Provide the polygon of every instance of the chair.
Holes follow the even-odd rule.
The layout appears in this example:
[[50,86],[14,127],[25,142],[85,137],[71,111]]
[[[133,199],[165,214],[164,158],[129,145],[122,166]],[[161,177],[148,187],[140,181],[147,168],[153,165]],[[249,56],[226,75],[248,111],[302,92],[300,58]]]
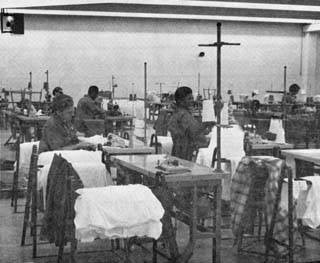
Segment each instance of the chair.
[[[42,165],[41,170],[43,170],[47,165],[51,165],[48,174],[48,178],[52,173],[55,174],[57,169],[57,165],[53,165],[54,152],[47,152],[43,153],[38,156],[37,151],[37,147],[35,144],[33,147],[29,174],[25,208],[24,215],[23,228],[21,242],[21,246],[25,245],[27,227],[31,227],[31,234],[33,238],[33,258],[37,257],[37,226],[39,226],[37,223],[37,214],[38,206],[42,205],[38,201],[37,191],[38,183],[38,167]],[[101,155],[94,152],[84,152],[87,154],[80,160],[87,164],[93,161],[101,162]],[[108,183],[108,178],[106,178],[106,174],[102,174],[98,173],[96,179],[97,180],[92,180],[91,184],[101,184],[101,182]],[[79,157],[75,155],[76,151],[61,151],[68,159],[72,161],[76,160]],[[47,183],[43,190],[44,194],[44,198],[46,201],[46,189],[48,189]],[[30,209],[31,211],[31,220],[29,220],[30,216]],[[92,167],[96,167],[98,165],[92,165]],[[88,182],[87,177],[85,182]],[[110,184],[112,181],[110,177]],[[105,169],[104,165],[101,166]],[[82,167],[80,163],[80,169]],[[95,173],[92,174],[96,175]],[[100,172],[100,166],[99,169]]]
[[101,119],[85,119],[83,120],[87,129],[86,128],[85,136],[88,137],[96,135],[104,135],[105,133],[105,121]]
[[[55,155],[53,162],[56,164],[56,169],[52,169],[48,183],[49,191],[47,198],[48,205],[44,217],[44,225],[41,232],[48,238],[50,242],[55,242],[59,248],[57,260],[58,263],[62,262],[63,253],[66,242],[70,241],[71,245],[70,260],[72,262],[76,262],[77,241],[75,237],[76,230],[75,228],[78,221],[75,217],[74,205],[77,196],[76,189],[82,188],[79,193],[85,194],[86,190],[89,195],[90,193],[90,189],[83,188],[82,182],[70,163],[60,156]],[[131,241],[130,238],[125,238],[124,241],[125,254],[124,258],[120,255],[116,253],[119,256],[123,258],[125,262],[130,262],[129,253],[129,245]],[[82,213],[86,214],[88,210],[80,212],[81,206],[79,202],[77,208],[77,217]],[[97,188],[92,191],[95,193],[100,193],[106,188]],[[111,252],[117,252],[113,241],[112,243],[111,242]],[[155,256],[153,256],[153,262],[157,262]],[[82,194],[82,201],[85,197]],[[123,195],[128,195],[125,191]],[[103,199],[104,195],[100,197]],[[57,204],[61,204],[58,207]]]
[[[232,212],[232,228],[236,238],[235,241],[238,247],[238,252],[243,252],[263,255],[265,258],[265,262],[267,262],[272,249],[274,257],[280,258],[284,256],[289,256],[289,262],[292,262],[293,244],[293,224],[292,213],[293,209],[292,198],[292,189],[288,192],[289,198],[287,214],[283,210],[280,214],[279,206],[283,182],[286,177],[292,182],[291,169],[285,165],[284,161],[277,158],[269,157],[244,157],[238,167],[237,172],[232,182],[232,192],[231,196]],[[253,248],[249,246],[243,247],[243,241],[249,237],[258,244],[261,240],[262,221],[264,216],[265,223],[264,244],[265,252],[257,251],[257,246]],[[257,213],[259,217],[258,230],[258,236],[253,235],[255,228],[255,220]],[[250,233],[250,235],[245,237],[244,233]],[[288,253],[284,253],[287,247]]]
[[156,154],[164,153],[165,154],[171,154],[172,146],[173,145],[172,138],[168,136],[157,136],[156,134],[152,134],[151,137],[150,143],[150,147],[155,147]]

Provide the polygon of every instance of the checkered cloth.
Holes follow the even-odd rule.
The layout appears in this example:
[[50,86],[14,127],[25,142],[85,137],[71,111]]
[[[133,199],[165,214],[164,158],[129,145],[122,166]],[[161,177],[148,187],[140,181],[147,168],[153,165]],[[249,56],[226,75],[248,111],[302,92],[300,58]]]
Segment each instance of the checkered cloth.
[[[246,156],[248,157],[243,157],[237,168],[236,172],[232,180],[231,187],[231,199],[232,221],[232,228],[236,241],[242,233],[248,233],[253,232],[254,221],[257,213],[257,206],[254,207],[252,200],[258,201],[260,200],[264,203],[269,225],[270,225],[278,188],[279,179],[281,175],[281,172],[285,165],[284,161],[280,159],[268,156]],[[288,211],[285,211],[279,207],[277,213],[275,225],[272,238],[277,242],[271,247],[279,253],[282,254],[286,253],[288,242]]]

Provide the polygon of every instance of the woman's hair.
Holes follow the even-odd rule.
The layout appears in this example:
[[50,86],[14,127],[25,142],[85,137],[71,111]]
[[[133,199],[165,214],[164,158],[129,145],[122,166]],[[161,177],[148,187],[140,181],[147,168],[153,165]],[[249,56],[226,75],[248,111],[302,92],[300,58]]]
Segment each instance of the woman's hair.
[[64,94],[63,93],[63,91],[61,87],[55,87],[52,92],[52,93],[55,97],[56,93]]
[[294,83],[295,84],[290,85],[289,90],[289,92],[295,95],[298,94],[299,90],[300,90],[300,86],[299,85]]
[[59,96],[54,98],[52,104],[52,110],[55,112],[61,112],[70,107],[74,107],[72,106],[74,105],[72,97],[69,96],[64,94],[62,94]]
[[174,96],[176,103],[178,103],[185,98],[188,94],[192,94],[192,89],[186,86],[184,86],[177,88],[177,90],[175,92]]

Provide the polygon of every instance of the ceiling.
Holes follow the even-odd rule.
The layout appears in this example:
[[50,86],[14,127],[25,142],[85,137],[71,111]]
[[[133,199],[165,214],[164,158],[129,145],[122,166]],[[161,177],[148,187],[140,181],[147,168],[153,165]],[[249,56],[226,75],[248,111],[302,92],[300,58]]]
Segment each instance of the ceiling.
[[2,0],[0,6],[9,12],[18,12],[28,14],[80,15],[93,16],[110,16],[133,17],[156,18],[185,19],[226,20],[235,21],[281,22],[286,23],[315,24],[320,23],[320,0],[235,0],[222,0],[218,1],[206,0],[115,0],[103,0],[99,1],[95,0],[28,0]]

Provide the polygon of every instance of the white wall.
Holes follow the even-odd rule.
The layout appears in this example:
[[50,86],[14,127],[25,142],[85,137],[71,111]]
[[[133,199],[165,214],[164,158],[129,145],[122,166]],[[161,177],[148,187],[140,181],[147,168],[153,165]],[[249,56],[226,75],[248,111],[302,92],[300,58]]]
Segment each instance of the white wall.
[[[45,78],[44,71],[49,70],[49,79],[51,91],[55,86],[60,85],[66,93],[72,95],[76,102],[86,92],[89,85],[95,84],[101,89],[110,89],[111,75],[116,77],[115,81],[118,85],[115,96],[126,96],[133,88],[139,97],[143,96],[144,61],[148,63],[148,89],[159,91],[159,87],[155,82],[164,82],[163,91],[175,90],[176,85],[189,85],[197,91],[197,74],[201,72],[201,88],[214,88],[216,84],[216,48],[199,48],[198,43],[212,43],[216,41],[216,21],[196,21],[137,19],[91,17],[27,15],[25,19],[25,35],[0,34],[0,52],[2,60],[0,67],[0,75],[1,87],[16,89],[25,88],[29,79],[29,71],[33,72],[33,86],[35,90],[41,89]],[[272,88],[278,90],[283,88],[283,65],[288,66],[287,79],[288,86],[294,82],[302,84],[301,54],[302,46],[301,25],[292,24],[240,23],[224,22],[222,26],[222,40],[228,42],[240,42],[241,46],[224,46],[222,52],[222,87],[224,92],[231,88],[235,95],[257,89],[261,92]],[[197,56],[200,51],[206,51],[206,56],[200,59]]]

